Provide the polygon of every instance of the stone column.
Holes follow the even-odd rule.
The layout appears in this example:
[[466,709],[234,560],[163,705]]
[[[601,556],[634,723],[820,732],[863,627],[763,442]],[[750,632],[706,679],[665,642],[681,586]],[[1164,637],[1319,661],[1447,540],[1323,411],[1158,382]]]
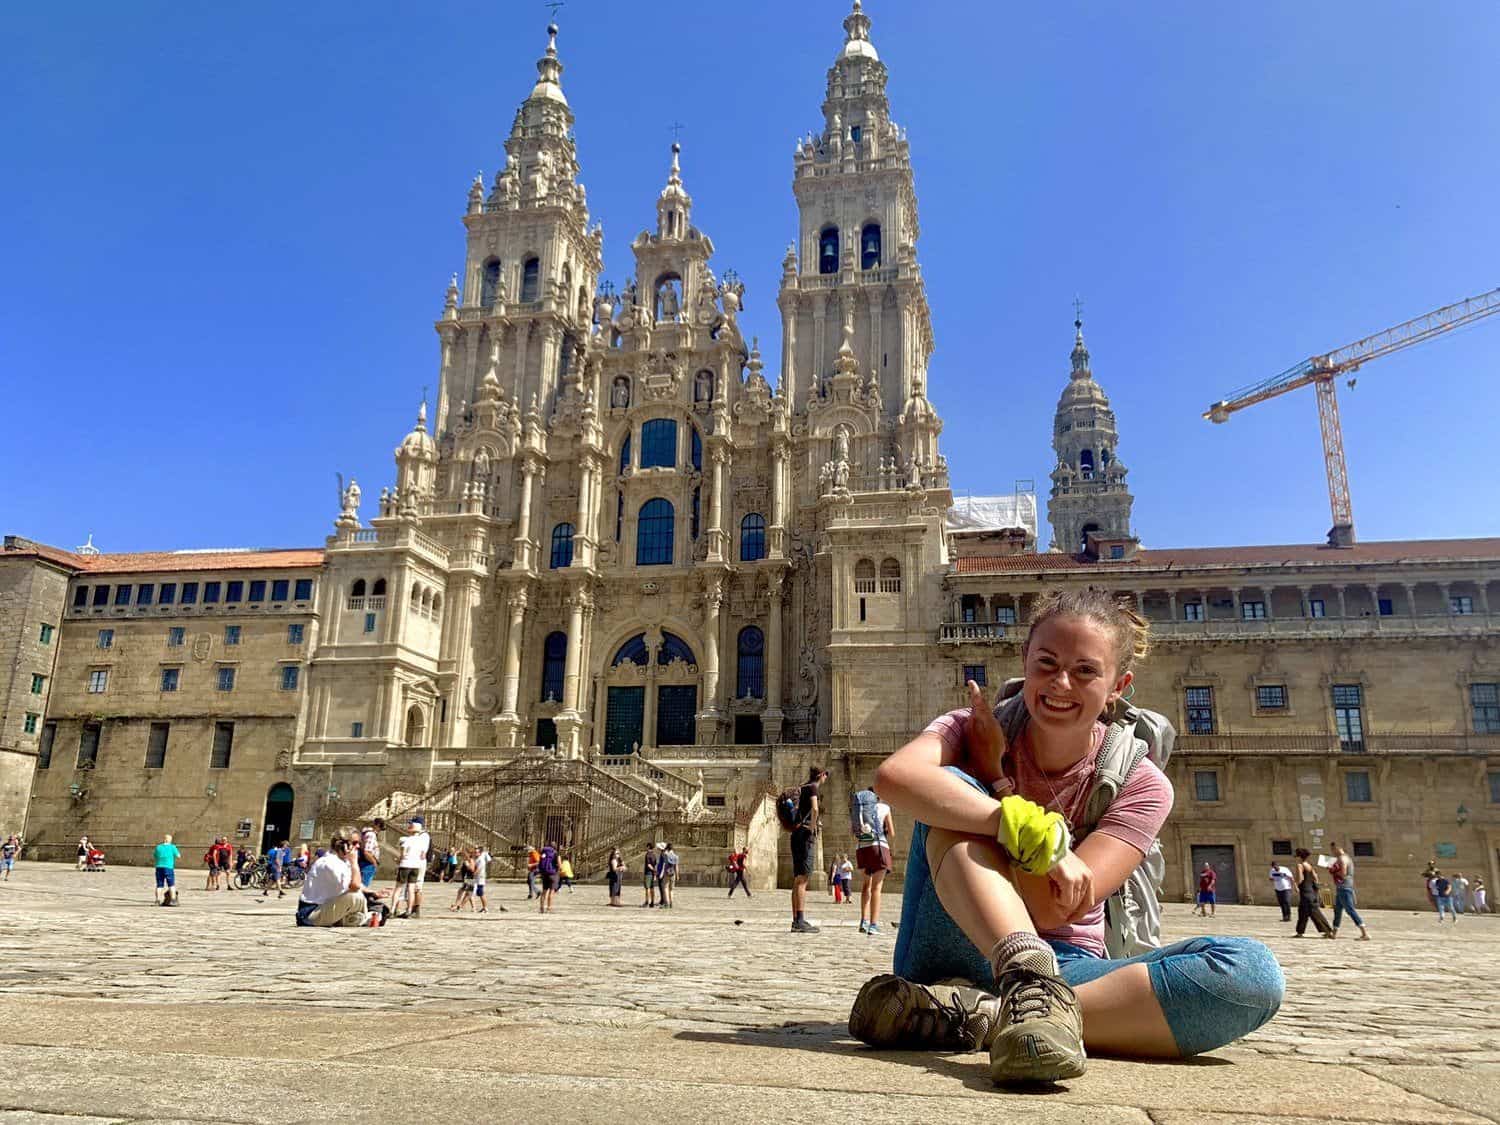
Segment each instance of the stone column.
[[559,747],[567,757],[579,757],[578,733],[584,722],[578,706],[585,607],[590,597],[581,583],[568,594],[570,613],[565,662],[562,709],[555,718]]
[[1339,609],[1339,615],[1341,619],[1347,619],[1346,587],[1342,585],[1336,587]]
[[545,413],[556,386],[558,352],[561,335],[560,330],[554,324],[547,324],[542,330],[542,339],[540,355],[538,388],[537,392],[539,407]]
[[1366,588],[1371,600],[1372,610],[1372,616],[1378,619],[1380,615],[1379,610],[1379,584],[1367,584]]
[[501,685],[502,705],[501,714],[494,720],[497,730],[497,744],[503,746],[515,746],[520,720],[517,710],[521,656],[529,593],[523,588],[517,588],[510,596],[510,615]]
[[1179,620],[1177,593],[1175,590],[1168,590],[1169,606],[1169,616],[1173,622]]
[[1488,616],[1490,612],[1488,598],[1487,582],[1482,576],[1475,581],[1476,593],[1476,600],[1479,608],[1479,612],[1483,615]]
[[809,373],[809,393],[820,384],[826,365],[826,322],[825,301],[821,295],[815,295],[813,312],[814,316],[814,336],[812,364]]
[[399,643],[404,630],[404,619],[409,598],[408,587],[410,580],[410,571],[404,562],[397,565],[387,591],[385,611],[387,615],[384,632],[384,643],[389,644]]
[[720,445],[716,444],[710,453],[713,468],[711,494],[711,516],[708,529],[708,559],[718,561],[723,561],[725,534],[723,523],[723,504],[724,478],[729,457],[728,452]]
[[1409,614],[1414,618],[1417,616],[1417,604],[1415,598],[1415,591],[1418,583],[1402,583],[1408,599]]
[[766,691],[766,706],[763,715],[763,738],[769,744],[780,744],[784,714],[782,710],[783,611],[782,600],[785,583],[785,573],[779,570],[769,574],[769,609],[765,651]]
[[1261,590],[1264,601],[1266,619],[1270,620],[1274,618],[1274,587],[1268,586],[1262,586]]
[[715,742],[720,715],[720,673],[719,650],[720,614],[723,598],[723,577],[716,575],[707,579],[704,597],[704,617],[703,621],[704,653],[703,671],[704,703],[699,715],[699,741]]
[[1144,618],[1145,616],[1144,595],[1143,591],[1138,590],[1134,592],[1137,614]]
[[[1242,601],[1242,590],[1236,587],[1231,590],[1233,605],[1233,616],[1236,621],[1243,620]],[[1205,611],[1204,616],[1207,617],[1207,606],[1205,603]]]
[[447,427],[453,372],[452,362],[458,329],[454,326],[441,329],[440,366],[438,396],[434,421],[434,431],[439,437]]
[[593,563],[593,556],[590,517],[594,508],[592,458],[587,452],[580,454],[579,498],[575,521],[574,548],[572,566],[587,567]]
[[534,563],[531,540],[531,527],[532,505],[535,481],[540,467],[534,454],[529,452],[523,455],[521,492],[518,515],[518,533],[514,540],[514,568],[522,570],[534,569]]
[[1442,608],[1442,612],[1448,615],[1452,615],[1453,610],[1450,600],[1451,583],[1442,581],[1439,585]]
[[645,681],[641,741],[642,747],[654,745],[657,701],[656,662],[658,646],[648,645],[648,660]]
[[1299,611],[1302,618],[1307,619],[1311,617],[1310,609],[1311,591],[1312,588],[1308,586],[1298,586],[1297,588],[1299,595]]
[[512,401],[518,408],[525,409],[525,404],[523,398],[527,348],[527,339],[530,326],[528,321],[514,325],[515,341],[515,369],[513,377]]
[[772,464],[770,488],[771,496],[771,525],[769,529],[768,558],[782,558],[785,554],[785,511],[784,478],[786,474],[786,441],[782,435],[772,435]]

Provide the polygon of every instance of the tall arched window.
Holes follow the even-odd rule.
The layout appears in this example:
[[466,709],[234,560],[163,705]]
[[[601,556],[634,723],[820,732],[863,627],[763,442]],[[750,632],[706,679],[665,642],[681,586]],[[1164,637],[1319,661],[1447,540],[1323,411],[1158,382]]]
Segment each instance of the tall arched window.
[[1085,449],[1081,451],[1079,459],[1080,473],[1084,479],[1091,479],[1094,468],[1094,457],[1091,449]]
[[492,258],[484,264],[481,277],[480,304],[484,309],[492,308],[496,302],[500,278],[501,262],[497,259]]
[[740,557],[741,561],[755,561],[766,557],[766,524],[763,516],[757,513],[746,514],[741,521],[741,532]]
[[887,557],[881,562],[879,570],[879,593],[901,593],[901,567],[899,561],[892,557]]
[[702,471],[703,448],[701,435],[695,426],[691,434],[691,461],[693,469],[698,472]]
[[350,588],[350,597],[364,597],[366,593],[366,582],[363,578],[354,580]]
[[676,464],[677,422],[673,419],[651,419],[644,423],[641,431],[642,435],[641,468],[662,467],[674,468]]
[[818,268],[820,274],[834,274],[838,272],[840,263],[839,230],[835,225],[826,228],[820,233],[819,242]]
[[544,643],[544,657],[540,699],[544,701],[562,701],[567,648],[567,636],[564,632],[554,631],[547,636]]
[[619,470],[621,474],[625,473],[629,468],[631,459],[631,435],[628,430],[622,442],[620,453]]
[[876,576],[875,567],[871,559],[863,558],[856,563],[854,570],[854,585],[855,593],[872,594],[876,592]]
[[383,577],[375,580],[373,585],[370,590],[371,596],[384,596],[386,592],[386,581]]
[[646,502],[639,511],[637,527],[637,566],[669,565],[673,562],[674,510],[670,502],[662,498],[655,498]]
[[540,300],[540,270],[539,258],[531,257],[525,260],[522,269],[522,275],[520,301],[524,303]]
[[627,662],[640,666],[646,666],[649,661],[649,652],[645,642],[644,634],[637,634],[622,644],[612,660],[612,666],[618,666]]
[[696,659],[687,643],[673,633],[664,631],[662,644],[658,650],[657,659],[658,665],[666,665],[676,661],[691,665],[696,664]]
[[421,706],[412,706],[407,713],[404,742],[409,747],[418,747],[424,745],[425,735],[425,720]]
[[754,626],[747,626],[739,632],[737,651],[737,677],[736,698],[764,698],[764,638],[761,630]]
[[869,270],[879,267],[881,263],[882,251],[881,229],[878,223],[868,223],[863,228],[861,234],[861,270]]
[[1100,454],[1100,465],[1101,469],[1107,469],[1111,462],[1112,457],[1109,448],[1107,446],[1101,447]]
[[571,566],[573,558],[574,525],[566,522],[555,526],[552,533],[551,546],[550,567],[554,569],[565,568]]

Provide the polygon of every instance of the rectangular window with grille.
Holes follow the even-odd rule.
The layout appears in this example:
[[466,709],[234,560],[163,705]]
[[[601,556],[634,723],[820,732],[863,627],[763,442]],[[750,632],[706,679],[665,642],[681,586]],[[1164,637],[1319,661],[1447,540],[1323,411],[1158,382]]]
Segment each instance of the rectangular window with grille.
[[1379,616],[1392,616],[1394,612],[1392,600],[1387,598],[1377,598],[1377,611]]
[[364,733],[364,722],[356,721],[351,723],[350,737],[358,739],[363,737]]
[[162,583],[158,598],[158,605],[170,605],[176,602],[177,587],[176,583]]
[[92,605],[95,607],[102,607],[108,605],[110,588],[107,584],[93,587]]
[[313,581],[310,579],[299,579],[295,581],[294,594],[294,600],[300,602],[311,600],[313,592]]
[[1214,734],[1215,728],[1212,687],[1202,687],[1190,687],[1185,690],[1185,705],[1188,733],[1198,735]]
[[1289,856],[1293,854],[1293,842],[1289,839],[1275,839],[1271,841],[1271,854],[1274,856]]
[[150,583],[143,583],[138,588],[136,602],[137,606],[148,606],[152,604],[154,593],[154,584]]
[[241,626],[235,625],[229,625],[225,627],[224,636],[224,644],[227,646],[235,646],[240,644],[241,638]]
[[1202,802],[1217,802],[1221,800],[1219,781],[1219,775],[1217,770],[1194,770],[1194,787],[1196,800]]
[[1308,616],[1311,618],[1324,618],[1326,615],[1326,605],[1324,599],[1309,599],[1307,604],[1308,608]]
[[114,633],[113,629],[102,629],[98,631],[96,644],[98,648],[106,650],[112,648],[113,645]]
[[170,723],[158,722],[150,724],[145,764],[146,769],[159,769],[164,768]]
[[995,609],[995,623],[1006,625],[1015,625],[1017,621],[1017,617],[1015,608],[1011,606],[997,606]]
[[1468,595],[1454,595],[1449,598],[1450,613],[1457,615],[1473,615],[1473,598]]
[[109,673],[108,669],[95,669],[89,671],[87,691],[92,694],[97,694],[105,692],[108,686]]
[[132,592],[132,586],[128,584],[119,586],[115,588],[114,606],[127,606],[130,604]]
[[87,606],[88,587],[82,585],[75,588],[72,604],[75,609],[79,608],[83,608]]
[[226,603],[240,603],[243,599],[244,582],[237,580],[234,581],[228,581],[225,585],[225,594],[224,599]]
[[39,695],[43,694],[45,686],[45,676],[39,674],[33,673],[31,679],[31,694]]
[[160,690],[165,693],[175,692],[179,689],[181,669],[174,667],[168,667],[161,670]]
[[93,768],[97,763],[101,734],[101,727],[97,724],[85,724],[81,730],[79,751],[76,765],[80,768]]
[[1201,602],[1188,602],[1183,605],[1183,621],[1204,621],[1204,604]]
[[298,665],[284,665],[281,670],[281,679],[280,686],[282,691],[296,691],[298,686],[300,669]]
[[1474,729],[1475,733],[1486,734],[1500,733],[1500,683],[1475,683],[1470,685],[1470,697]]
[[43,645],[50,645],[54,630],[54,626],[47,623],[42,623],[40,627],[39,643]]
[[658,689],[656,744],[660,746],[675,745],[691,745],[695,740],[695,716],[697,708],[697,688],[693,685],[660,685]]
[[196,604],[198,596],[199,586],[198,582],[186,582],[182,584],[180,604],[187,605]]
[[272,585],[271,600],[274,602],[285,602],[288,598],[290,587],[289,580],[273,580]]
[[234,734],[234,722],[217,722],[215,726],[209,769],[228,769],[230,764]]
[[1374,858],[1376,855],[1376,849],[1374,841],[1362,840],[1354,840],[1352,843],[1352,853],[1355,858]]
[[215,604],[220,601],[221,583],[216,581],[204,582],[203,593],[203,600],[204,604]]
[[182,647],[185,641],[185,627],[171,627],[169,633],[167,643],[169,647]]
[[287,644],[292,645],[302,645],[304,637],[304,625],[300,623],[293,623],[288,626]]
[[233,691],[235,684],[235,667],[222,666],[217,669],[217,690],[221,692],[228,692]]
[[57,727],[55,723],[44,723],[38,749],[37,769],[42,770],[50,768]]
[[377,615],[373,611],[365,615],[363,632],[368,634],[376,632]]
[[265,601],[266,589],[266,584],[265,580],[252,580],[249,584],[249,592],[248,601],[252,603],[259,603]]
[[1345,773],[1346,802],[1354,804],[1368,804],[1373,803],[1373,796],[1370,772],[1361,770],[1352,770]]
[[1241,605],[1242,620],[1261,620],[1267,617],[1265,601],[1243,601]]
[[987,686],[986,665],[963,665],[962,683],[966,684],[971,680],[982,688]]
[[1285,710],[1287,706],[1287,693],[1285,685],[1258,685],[1256,689],[1256,705],[1259,710],[1266,711]]
[[38,723],[40,716],[36,713],[27,712],[24,716],[23,733],[31,734],[36,732]]
[[1336,729],[1342,748],[1347,751],[1364,751],[1362,704],[1362,686],[1357,684],[1332,685],[1332,699]]

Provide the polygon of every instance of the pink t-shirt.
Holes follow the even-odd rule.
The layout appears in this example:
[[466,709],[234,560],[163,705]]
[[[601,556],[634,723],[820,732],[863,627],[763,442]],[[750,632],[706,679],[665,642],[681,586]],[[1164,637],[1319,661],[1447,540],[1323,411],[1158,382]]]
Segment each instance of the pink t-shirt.
[[[1096,722],[1093,732],[1091,751],[1073,765],[1058,773],[1046,773],[1036,765],[1026,737],[1005,756],[1006,776],[1016,793],[1064,815],[1072,829],[1082,819],[1091,790],[1097,754],[1103,743],[1105,726]],[[1127,843],[1145,856],[1173,805],[1172,785],[1156,765],[1147,758],[1133,772],[1093,830]],[[1106,957],[1104,911],[1102,900],[1077,921],[1053,930],[1040,931],[1041,937],[1064,941]],[[963,742],[971,712],[966,707],[936,718],[924,731],[938,736],[946,748],[962,757]]]

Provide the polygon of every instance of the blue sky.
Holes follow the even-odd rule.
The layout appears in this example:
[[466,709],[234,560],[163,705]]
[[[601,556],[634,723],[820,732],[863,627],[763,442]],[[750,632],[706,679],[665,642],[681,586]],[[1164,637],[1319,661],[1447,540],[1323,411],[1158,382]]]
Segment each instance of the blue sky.
[[[889,69],[893,116],[910,131],[922,220],[920,247],[938,343],[930,380],[957,493],[1001,492],[1030,477],[1045,491],[1052,412],[1068,371],[1073,296],[1080,293],[1095,372],[1117,408],[1139,535],[1155,546],[1321,541],[1329,521],[1313,393],[1303,390],[1212,427],[1199,413],[1228,390],[1435,307],[1500,285],[1500,231],[1492,205],[1500,170],[1500,104],[1491,81],[1500,7],[1369,3],[936,5],[870,0],[874,41]],[[0,374],[11,416],[0,454],[4,530],[73,547],[91,531],[104,550],[316,544],[336,514],[334,471],[357,475],[369,496],[394,476],[391,454],[436,375],[435,319],[448,275],[462,266],[464,194],[477,168],[492,176],[515,108],[532,84],[548,12],[534,3],[207,5],[11,5],[1,41]],[[629,240],[652,220],[676,120],[697,223],[748,285],[744,323],[778,369],[775,290],[782,253],[797,229],[790,180],[793,139],[819,126],[825,72],[841,42],[845,0],[668,6],[570,0],[559,43],[592,213],[605,224],[606,275],[618,283],[630,272]],[[1370,366],[1341,398],[1357,525],[1362,539],[1500,535],[1500,509],[1487,445],[1499,407],[1500,317]]]

